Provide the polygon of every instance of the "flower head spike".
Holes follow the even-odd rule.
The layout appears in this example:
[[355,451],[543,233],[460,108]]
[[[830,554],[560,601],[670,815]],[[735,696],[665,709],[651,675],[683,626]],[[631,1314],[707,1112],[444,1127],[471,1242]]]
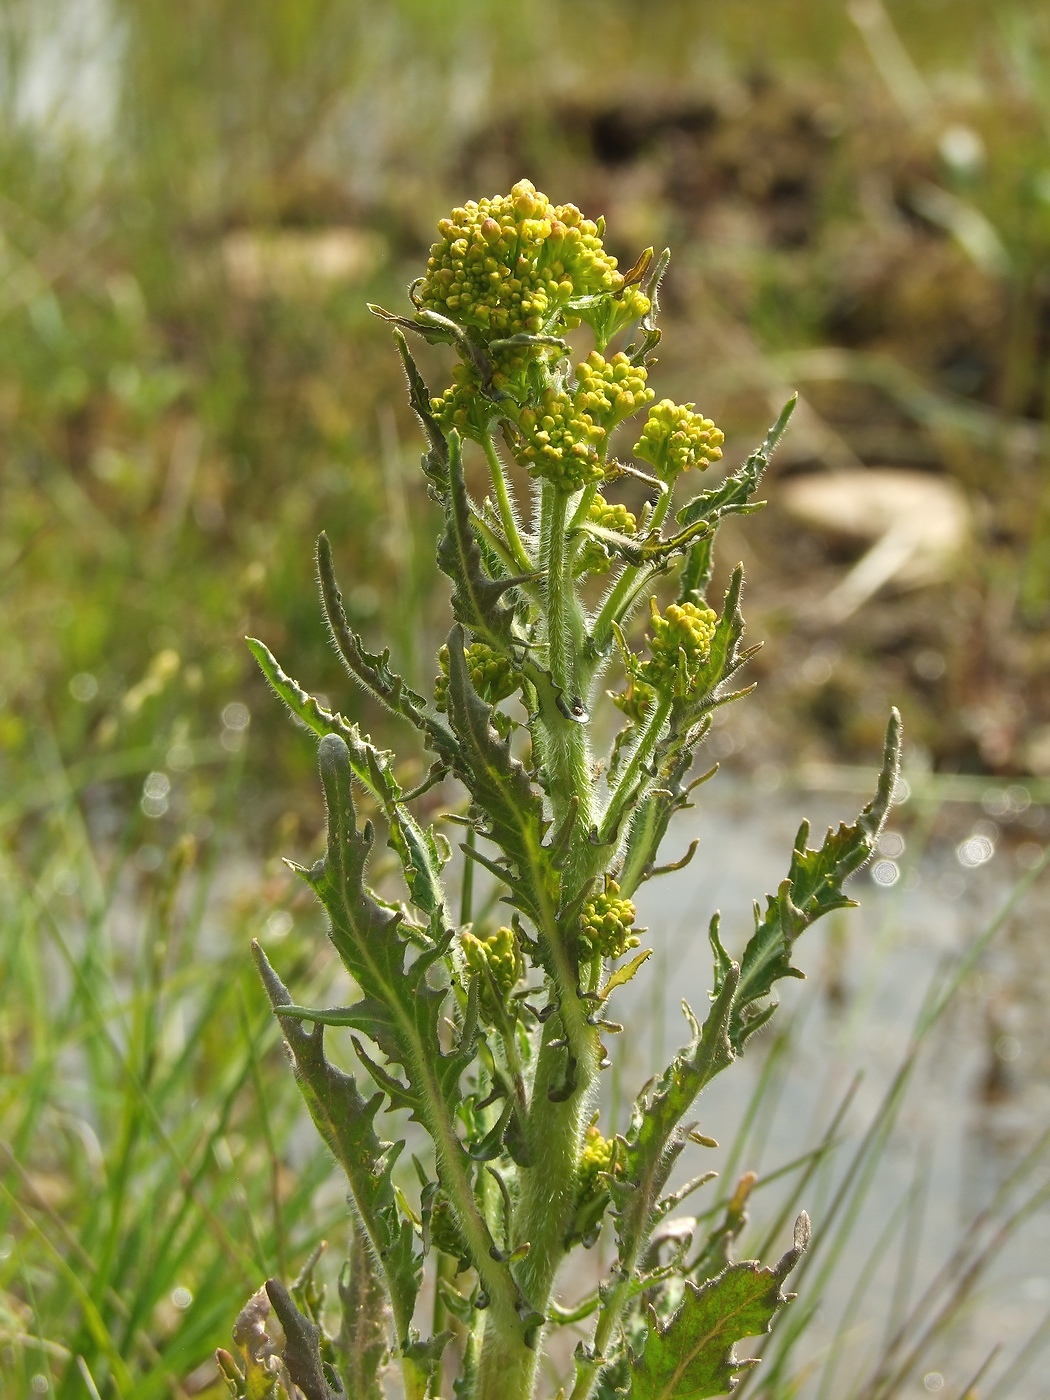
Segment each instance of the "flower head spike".
[[615,1145],[613,1140],[604,1138],[595,1124],[591,1124],[586,1130],[583,1147],[580,1155],[577,1173],[578,1194],[581,1200],[587,1200],[598,1194],[603,1188],[599,1177],[599,1173],[609,1173],[614,1163]]
[[[479,340],[541,333],[572,299],[622,291],[625,283],[614,258],[604,250],[597,223],[584,218],[576,205],[555,206],[527,180],[521,180],[505,196],[469,202],[438,223],[439,238],[432,247],[425,277],[418,293],[419,304],[477,332]],[[578,318],[568,318],[567,326],[580,323]]]
[[633,448],[635,454],[651,464],[663,480],[670,481],[678,474],[694,466],[704,470],[711,461],[720,459],[724,435],[710,420],[694,412],[694,404],[678,405],[668,398],[651,407],[640,438]]
[[576,369],[576,390],[575,401],[578,408],[586,412],[608,432],[653,400],[655,392],[646,385],[647,372],[644,366],[634,366],[623,352],[619,352],[607,360],[595,349]]
[[607,435],[605,429],[584,409],[578,406],[578,400],[554,389],[547,389],[536,407],[523,410],[515,417],[522,441],[520,456],[532,476],[550,480],[564,491],[571,493],[590,483],[602,480],[607,471],[603,458]]

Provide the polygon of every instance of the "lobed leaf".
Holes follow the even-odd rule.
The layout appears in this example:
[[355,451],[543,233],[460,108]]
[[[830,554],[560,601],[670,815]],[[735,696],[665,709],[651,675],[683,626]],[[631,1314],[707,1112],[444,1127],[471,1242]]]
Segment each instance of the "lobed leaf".
[[398,1213],[391,1177],[399,1146],[380,1140],[374,1128],[374,1118],[384,1103],[382,1092],[364,1100],[353,1077],[333,1066],[324,1054],[324,1028],[282,1015],[283,1008],[292,1004],[291,994],[274,971],[259,944],[252,945],[259,972],[293,1058],[296,1078],[317,1130],[346,1173],[352,1192],[354,1207],[376,1257],[381,1259],[395,1317],[403,1328],[410,1322],[420,1284],[422,1259],[415,1254],[412,1227]]
[[782,1284],[805,1250],[809,1236],[809,1221],[803,1212],[796,1224],[794,1245],[772,1270],[752,1261],[734,1264],[700,1287],[687,1281],[681,1306],[664,1326],[659,1323],[654,1309],[649,1309],[650,1329],[643,1354],[632,1367],[629,1400],[702,1400],[731,1393],[741,1373],[756,1362],[736,1360],[734,1347],[739,1340],[768,1332],[778,1310],[794,1296],[783,1293]]
[[399,326],[395,326],[394,336],[407,378],[409,389],[409,401],[420,422],[428,442],[428,451],[423,455],[422,462],[423,470],[438,495],[443,497],[448,487],[448,446],[439,426],[434,419],[430,409],[431,395],[411,353],[404,332]]
[[347,620],[334,570],[331,545],[323,531],[317,541],[317,559],[324,612],[339,654],[349,674],[384,707],[407,721],[422,732],[427,744],[448,767],[456,745],[442,717],[428,707],[424,698],[409,687],[402,677],[390,669],[388,649],[378,654],[369,653],[358,634],[351,629]]

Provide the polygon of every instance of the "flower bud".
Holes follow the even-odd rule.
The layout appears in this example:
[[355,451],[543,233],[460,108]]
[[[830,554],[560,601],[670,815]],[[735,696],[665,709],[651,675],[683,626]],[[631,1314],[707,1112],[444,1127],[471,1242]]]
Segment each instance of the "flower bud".
[[720,459],[724,435],[711,421],[694,412],[694,404],[678,405],[667,398],[651,407],[640,438],[633,448],[635,454],[651,464],[663,480],[669,481],[681,472],[695,466],[703,471],[711,461]]
[[636,916],[635,906],[630,899],[620,898],[619,887],[615,881],[607,878],[604,891],[587,901],[581,914],[580,945],[585,957],[591,957],[597,954],[609,958],[618,958],[631,948],[638,946],[639,938],[631,932]]
[[638,673],[643,681],[667,697],[687,693],[708,655],[717,624],[717,616],[711,609],[688,602],[671,604],[662,615],[654,597],[651,601],[650,660],[641,666]]

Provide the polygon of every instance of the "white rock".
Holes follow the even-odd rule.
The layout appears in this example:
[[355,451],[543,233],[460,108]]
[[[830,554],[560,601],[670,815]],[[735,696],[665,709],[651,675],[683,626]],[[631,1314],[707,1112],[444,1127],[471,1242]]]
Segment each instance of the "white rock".
[[921,587],[948,578],[971,533],[971,511],[961,488],[949,478],[921,472],[888,468],[863,468],[809,474],[782,481],[777,492],[777,500],[795,520],[829,537],[867,543],[871,546],[828,597],[826,605],[831,618],[845,619],[890,581],[900,588]]

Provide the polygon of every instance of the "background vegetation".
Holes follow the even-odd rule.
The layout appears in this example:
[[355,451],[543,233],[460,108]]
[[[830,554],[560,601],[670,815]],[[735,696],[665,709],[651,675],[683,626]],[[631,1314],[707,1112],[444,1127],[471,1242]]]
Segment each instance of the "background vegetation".
[[972,539],[954,565],[921,590],[891,592],[836,623],[819,606],[861,548],[805,529],[775,507],[747,525],[752,632],[766,641],[749,729],[722,734],[722,758],[746,771],[871,754],[890,699],[902,706],[915,766],[1027,793],[998,815],[1038,841],[1031,800],[1050,771],[1050,473],[1046,464],[1050,312],[1050,25],[1041,7],[1022,3],[661,0],[658,11],[623,0],[525,0],[520,4],[267,0],[247,10],[235,0],[1,0],[0,22],[0,835],[4,872],[0,942],[0,1385],[20,1397],[41,1378],[59,1394],[193,1394],[209,1384],[208,1351],[227,1336],[231,1300],[279,1265],[291,1271],[343,1210],[321,1187],[328,1169],[305,1136],[242,950],[249,931],[288,937],[320,978],[313,914],[295,905],[274,856],[306,849],[319,823],[311,744],[289,731],[252,670],[239,638],[257,634],[334,699],[347,689],[317,624],[309,541],[323,525],[335,541],[352,621],[373,637],[393,637],[410,678],[431,670],[432,527],[387,331],[363,309],[369,299],[397,306],[449,204],[529,177],[552,196],[607,215],[614,249],[630,260],[648,242],[675,250],[666,291],[676,356],[660,367],[665,392],[693,399],[726,430],[732,463],[796,385],[807,409],[776,466],[785,475],[854,465],[911,467],[960,484],[972,519]]

